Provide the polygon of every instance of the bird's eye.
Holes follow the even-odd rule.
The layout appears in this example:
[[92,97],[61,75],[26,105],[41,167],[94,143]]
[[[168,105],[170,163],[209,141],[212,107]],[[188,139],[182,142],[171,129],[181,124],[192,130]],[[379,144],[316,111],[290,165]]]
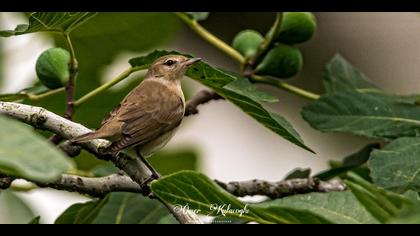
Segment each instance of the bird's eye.
[[177,62],[173,60],[167,60],[164,64],[168,66],[171,66]]

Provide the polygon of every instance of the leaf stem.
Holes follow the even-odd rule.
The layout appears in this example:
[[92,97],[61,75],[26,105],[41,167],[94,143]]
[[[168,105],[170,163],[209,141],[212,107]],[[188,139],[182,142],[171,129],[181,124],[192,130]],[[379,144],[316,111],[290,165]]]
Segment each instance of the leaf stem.
[[253,75],[249,78],[252,82],[266,84],[282,89],[286,91],[300,96],[307,99],[312,100],[316,100],[320,98],[320,95],[318,94],[313,93],[298,87],[292,85],[281,81],[277,79],[273,79],[261,76],[255,75]]
[[27,96],[28,99],[34,101],[42,99],[47,97],[58,93],[64,91],[64,87],[60,88],[59,88],[52,90],[50,90],[44,93],[38,94],[34,94],[28,93]]
[[68,48],[70,52],[69,73],[70,71],[69,79],[65,87],[66,97],[66,109],[64,115],[64,117],[70,120],[71,120],[73,115],[75,111],[74,107],[75,79],[77,75],[78,67],[78,63],[76,59],[74,50],[70,37],[68,33],[63,33]]
[[90,99],[94,97],[108,89],[126,78],[131,74],[134,72],[141,70],[148,69],[146,68],[150,65],[143,65],[145,66],[131,67],[129,68],[124,71],[115,78],[112,80],[104,84],[88,93],[73,103],[76,107],[80,105]]
[[187,15],[183,13],[179,12],[174,13],[185,23],[196,33],[211,44],[216,47],[223,52],[240,63],[243,64],[247,61],[246,60],[241,54],[224,42],[212,34],[204,28],[195,20],[191,18]]

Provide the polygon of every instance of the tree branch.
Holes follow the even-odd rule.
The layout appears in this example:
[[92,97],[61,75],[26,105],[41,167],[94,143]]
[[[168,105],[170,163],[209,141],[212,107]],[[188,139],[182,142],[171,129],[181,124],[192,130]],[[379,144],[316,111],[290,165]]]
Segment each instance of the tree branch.
[[[6,102],[0,102],[0,114],[4,114],[12,117],[39,129],[51,131],[67,139],[69,139],[92,131],[91,130],[78,123],[73,122],[47,110],[43,108],[16,103]],[[110,144],[110,142],[102,139],[97,139],[81,144],[83,148],[92,153],[100,159],[112,161],[116,166],[126,172],[128,176],[138,184],[141,189],[143,194],[148,192],[145,184],[150,178],[151,172],[143,162],[138,158],[121,152],[118,156],[104,155],[99,152]],[[202,222],[195,213],[189,212],[185,215],[181,212],[169,209],[180,222],[185,224],[194,223],[202,223]]]
[[[66,102],[66,106],[64,114],[64,118],[71,120],[75,111],[74,99],[75,91],[75,80],[77,75],[78,69],[78,63],[75,54],[74,49],[72,45],[70,37],[68,33],[64,33],[64,37],[68,48],[70,52],[69,71],[69,77],[67,82],[65,86]],[[49,138],[49,139],[53,144],[57,144],[61,142],[64,138],[58,134],[56,134]]]
[[34,182],[41,187],[48,187],[53,188],[59,190],[64,190],[72,192],[76,192],[93,196],[98,197],[103,197],[107,194],[111,192],[129,192],[142,193],[142,190],[137,183],[131,180],[128,176],[118,173],[103,177],[84,177],[73,175],[63,174],[59,179],[54,182],[45,184],[45,183]]
[[69,34],[65,32],[64,37],[70,52],[69,73],[69,78],[67,83],[65,87],[66,97],[66,111],[65,109],[64,117],[70,120],[71,120],[75,110],[74,107],[74,102],[75,84],[75,80],[77,75],[78,69],[78,64]]
[[9,188],[11,184],[14,180],[16,178],[11,177],[1,174],[0,175],[0,189],[5,189]]
[[199,92],[187,102],[185,110],[185,116],[193,115],[198,113],[198,109],[197,108],[199,105],[207,103],[212,100],[224,99],[223,97],[212,91],[207,90],[203,90]]
[[237,181],[226,183],[216,180],[215,179],[216,183],[233,195],[240,197],[246,196],[261,195],[265,195],[273,199],[280,198],[296,194],[300,194],[312,192],[320,192],[343,191],[347,188],[341,181],[331,181],[325,182],[320,180],[316,178],[309,178],[307,179],[293,179],[280,181],[276,182],[272,182],[261,180],[256,179],[247,181]]

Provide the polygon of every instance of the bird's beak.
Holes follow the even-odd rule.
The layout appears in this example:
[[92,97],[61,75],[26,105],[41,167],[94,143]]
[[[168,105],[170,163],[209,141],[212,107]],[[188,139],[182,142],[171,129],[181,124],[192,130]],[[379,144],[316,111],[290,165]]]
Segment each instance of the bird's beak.
[[192,58],[187,60],[183,63],[185,67],[186,65],[187,67],[201,60],[201,58]]

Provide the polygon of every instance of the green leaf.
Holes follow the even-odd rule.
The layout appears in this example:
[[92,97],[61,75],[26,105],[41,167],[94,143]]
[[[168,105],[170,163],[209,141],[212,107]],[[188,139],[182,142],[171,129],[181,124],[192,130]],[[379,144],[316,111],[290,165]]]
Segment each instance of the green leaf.
[[16,94],[11,93],[7,94],[0,94],[0,101],[3,101],[8,102],[21,100],[27,98],[27,95],[25,94]]
[[73,167],[72,162],[65,155],[49,142],[41,137],[39,134],[34,133],[32,128],[22,123],[0,115],[0,136],[3,137],[0,142],[0,172],[4,173],[11,176],[22,177],[29,180],[44,182],[54,181],[58,177],[64,172]]
[[367,191],[360,186],[351,182],[349,182],[345,181],[345,182],[347,186],[352,192],[356,197],[360,203],[364,205],[364,206],[379,222],[384,223],[390,219],[392,215],[388,211],[384,209],[374,196],[373,196]]
[[420,198],[418,193],[410,190],[403,194],[405,196],[411,200],[413,204],[405,206],[404,206],[398,214],[398,215],[390,219],[387,223],[394,224],[419,224],[420,222]]
[[420,138],[400,138],[383,147],[385,148],[373,151],[368,162],[368,166],[371,172],[371,176],[374,183],[379,186],[390,190],[402,193],[408,190],[420,191]]
[[157,224],[164,223],[166,224],[178,222],[170,214],[166,207],[158,201],[141,196],[141,194],[116,192],[108,194],[105,198],[99,200],[95,200],[84,203],[75,204],[71,206],[56,219],[55,223],[58,224]]
[[177,149],[166,149],[159,152],[155,154],[149,159],[152,166],[162,175],[166,175],[174,173],[178,171],[185,170],[197,170],[199,162],[199,153],[195,149],[191,148],[181,148]]
[[182,171],[180,172],[166,176],[156,181],[152,182],[152,190],[159,198],[168,203],[173,205],[178,209],[185,209],[193,210],[199,214],[214,216],[228,220],[233,218],[248,221],[253,221],[261,223],[329,223],[323,217],[312,213],[306,210],[296,209],[288,207],[278,206],[262,207],[255,205],[249,205],[240,201],[220,187],[207,177],[199,173],[191,171]]
[[36,216],[38,217],[35,217],[28,222],[28,224],[40,224],[40,216]]
[[257,204],[261,207],[284,207],[302,210],[305,210],[323,217],[328,221],[332,223],[343,224],[364,224],[379,223],[358,201],[352,193],[348,191],[343,192],[315,193],[296,195]]
[[[267,103],[274,103],[279,101],[277,97],[271,95],[259,90],[252,84],[250,82],[247,78],[242,78],[244,77],[238,78],[241,76],[236,75],[237,79],[224,86],[223,87],[223,88],[244,96],[246,96],[254,100],[262,103],[266,102]],[[232,72],[231,75],[233,75]]]
[[303,118],[315,129],[325,132],[345,132],[373,138],[381,138],[387,140],[393,139],[404,136],[409,136],[414,137],[420,135],[420,108],[414,105],[403,102],[391,96],[378,93],[363,93],[348,91],[324,95],[318,100],[310,103],[303,107],[302,114]]
[[378,89],[364,74],[360,72],[355,68],[346,60],[342,56],[338,54],[333,57],[333,58],[327,65],[323,77],[323,82],[326,89],[327,93],[331,93],[350,90],[369,89]]
[[201,21],[207,19],[210,13],[208,12],[184,12],[193,19],[199,21]]
[[352,173],[348,173],[347,178],[345,182],[347,186],[353,193],[359,201],[370,213],[382,223],[389,221],[393,217],[397,215],[403,207],[412,203],[408,198],[402,195],[397,194],[375,186],[357,175]]
[[[309,151],[314,152],[306,146],[301,138],[289,122],[278,114],[270,112],[263,107],[262,100],[267,100],[267,97],[261,98],[261,93],[250,87],[249,81],[237,81],[245,79],[241,77],[236,77],[231,74],[226,73],[221,70],[212,67],[201,61],[191,66],[186,75],[191,78],[214,90],[217,93],[236,105],[249,115],[271,130],[291,142]],[[130,59],[129,63],[133,66],[141,66],[149,64],[161,56],[169,54],[179,54],[178,52],[158,51],[154,51],[148,55],[141,57]]]
[[35,217],[34,213],[26,203],[17,195],[13,192],[9,190],[0,190],[0,207],[1,223],[5,224],[25,224]]
[[29,24],[21,24],[17,26],[14,30],[6,30],[0,31],[0,36],[7,37],[37,32],[43,32],[47,31],[52,32],[63,32],[68,33],[87,21],[96,15],[96,13],[84,12],[34,12],[29,17]]
[[310,176],[311,170],[310,168],[303,169],[299,168],[297,168],[288,173],[284,179],[285,180],[299,178],[308,178]]
[[358,70],[351,65],[348,61],[344,59],[341,55],[337,54],[333,58],[326,66],[323,76],[323,83],[327,93],[333,93],[347,91],[356,91],[362,93],[380,94],[380,95],[388,98],[389,99],[403,103],[415,104],[416,100],[418,99],[419,95],[404,95],[402,96],[389,94],[384,91],[376,86],[368,77]]
[[318,178],[322,180],[328,180],[335,177],[347,172],[361,166],[366,163],[366,162],[369,158],[370,155],[373,150],[380,147],[380,145],[376,143],[372,143],[374,144],[369,144],[364,147],[360,150],[344,158],[343,162],[341,163],[336,163],[339,164],[335,166],[328,170],[324,171],[321,172],[314,176],[314,177]]

